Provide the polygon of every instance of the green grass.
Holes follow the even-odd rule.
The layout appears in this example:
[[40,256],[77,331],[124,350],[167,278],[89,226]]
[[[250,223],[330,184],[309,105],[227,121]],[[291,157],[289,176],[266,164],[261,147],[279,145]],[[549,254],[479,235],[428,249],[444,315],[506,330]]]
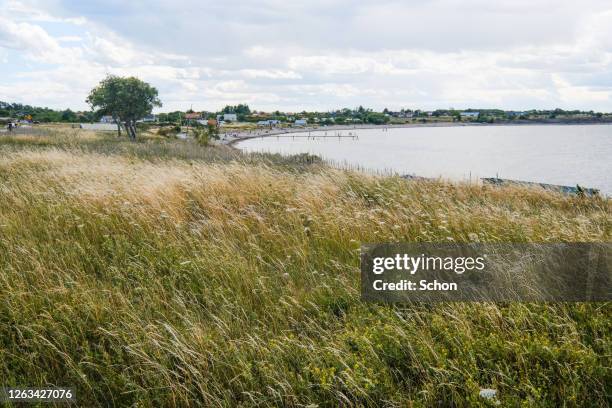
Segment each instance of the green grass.
[[44,137],[0,137],[0,375],[6,386],[76,386],[79,405],[86,406],[438,406],[494,405],[478,397],[479,388],[497,388],[502,406],[610,406],[611,307],[609,303],[478,304],[454,303],[431,305],[393,306],[362,303],[359,297],[359,248],[361,242],[466,241],[495,242],[609,242],[612,220],[609,201],[567,197],[542,191],[517,188],[495,189],[438,182],[410,182],[394,177],[377,177],[329,168],[310,159],[273,156],[244,156],[230,149],[153,139],[135,144],[109,136],[57,130]]

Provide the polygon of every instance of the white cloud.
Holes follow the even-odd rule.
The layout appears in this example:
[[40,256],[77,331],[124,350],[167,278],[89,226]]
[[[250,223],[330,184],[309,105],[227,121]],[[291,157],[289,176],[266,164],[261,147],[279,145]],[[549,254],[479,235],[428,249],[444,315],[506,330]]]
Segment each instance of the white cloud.
[[63,18],[52,15],[44,10],[44,5],[48,6],[50,2],[43,4],[36,1],[5,0],[0,6],[0,14],[6,16],[10,16],[11,19],[20,21],[25,20],[35,22],[69,23],[75,25],[85,25],[88,21],[83,17],[71,17]]
[[273,49],[264,47],[259,45],[255,45],[245,50],[244,54],[251,58],[267,58],[272,57],[275,53]]
[[294,71],[288,70],[289,71],[283,70],[273,69],[269,70],[261,69],[244,69],[239,71],[244,77],[254,79],[258,78],[277,79],[300,79],[303,77]]
[[40,26],[28,23],[21,22],[16,23],[4,17],[0,17],[0,47],[16,50],[22,52],[29,58],[44,63],[59,64],[72,61],[79,56],[79,50],[75,48],[68,48],[60,46],[57,40],[52,37],[44,30]]
[[56,40],[60,42],[82,42],[83,40],[83,38],[79,36],[58,36],[60,37],[56,37]]
[[345,106],[400,107],[499,107],[513,109],[564,107],[612,111],[612,6],[608,1],[584,0],[578,8],[575,2],[564,0],[465,1],[441,0],[426,2],[319,0],[300,2],[265,0],[257,4],[234,0],[223,3],[189,0],[179,6],[168,0],[153,3],[92,0],[87,2],[68,2],[60,0],[5,0],[0,7],[0,70],[0,99],[62,107],[84,108],[86,93],[108,73],[139,76],[157,86],[166,109],[204,108],[215,109],[225,103],[252,102],[257,109],[326,109]]

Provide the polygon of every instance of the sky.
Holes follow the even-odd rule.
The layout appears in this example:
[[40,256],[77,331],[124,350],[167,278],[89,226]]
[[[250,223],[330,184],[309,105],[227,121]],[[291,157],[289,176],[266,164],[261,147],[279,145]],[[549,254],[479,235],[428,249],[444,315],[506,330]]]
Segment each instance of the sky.
[[252,109],[267,111],[329,110],[360,105],[377,109],[499,108],[513,110],[566,108],[612,112],[612,1],[484,0],[357,1],[339,0],[166,1],[114,0],[0,0],[0,100],[61,109],[88,110],[85,100],[89,91],[108,74],[136,76],[158,88],[163,105],[158,111],[187,110],[217,110],[227,104],[248,103]]

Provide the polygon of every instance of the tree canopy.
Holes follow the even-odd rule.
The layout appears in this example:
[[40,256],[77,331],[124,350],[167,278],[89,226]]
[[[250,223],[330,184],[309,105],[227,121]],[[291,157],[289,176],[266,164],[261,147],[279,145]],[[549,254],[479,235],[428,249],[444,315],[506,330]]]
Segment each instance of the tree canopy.
[[221,112],[222,113],[234,113],[240,115],[249,115],[251,112],[249,106],[245,104],[239,104],[234,106],[230,105],[225,106]]
[[123,123],[130,138],[136,139],[136,130],[135,125],[136,121],[150,114],[154,106],[161,107],[162,104],[158,97],[158,90],[149,84],[135,77],[121,77],[109,75],[96,87],[91,91],[87,99],[87,103],[91,105],[92,109],[98,108],[97,113],[112,116],[117,123],[119,134],[120,130],[119,122]]

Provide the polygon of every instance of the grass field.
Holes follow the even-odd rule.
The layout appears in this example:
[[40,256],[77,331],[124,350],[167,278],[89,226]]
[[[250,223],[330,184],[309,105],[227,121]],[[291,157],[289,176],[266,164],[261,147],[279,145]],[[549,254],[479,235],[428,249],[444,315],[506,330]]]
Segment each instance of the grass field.
[[481,388],[497,388],[501,406],[610,406],[611,400],[611,304],[533,304],[453,303],[433,305],[391,306],[362,303],[359,297],[359,248],[361,242],[427,241],[534,242],[574,242],[611,241],[612,215],[610,201],[572,197],[518,188],[495,189],[438,182],[408,182],[396,177],[378,177],[330,168],[310,157],[244,156],[231,149],[157,139],[131,143],[113,136],[58,128],[45,136],[0,136],[0,376],[6,386],[74,386],[81,406],[322,406],[395,406],[402,407],[495,405],[477,395]]

